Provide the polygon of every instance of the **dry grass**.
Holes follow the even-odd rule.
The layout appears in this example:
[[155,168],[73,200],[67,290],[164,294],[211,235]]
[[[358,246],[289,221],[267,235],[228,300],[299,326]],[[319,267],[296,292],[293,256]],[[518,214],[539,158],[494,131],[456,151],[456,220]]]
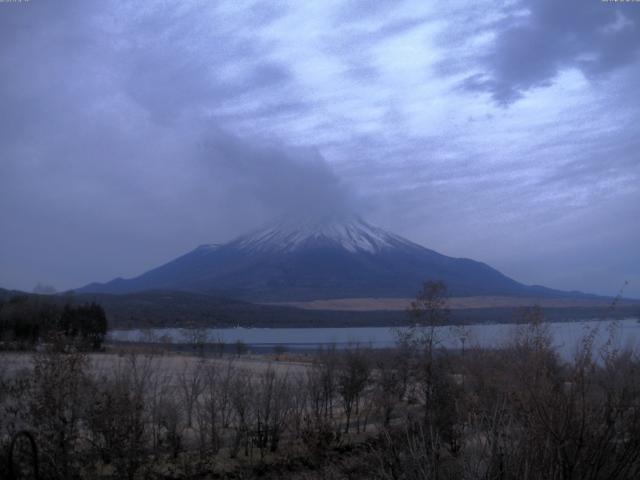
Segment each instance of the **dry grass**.
[[[545,308],[594,307],[605,307],[611,304],[611,299],[568,298],[556,299],[526,297],[476,296],[478,297],[452,297],[448,299],[448,306],[452,309],[473,309],[511,307],[524,307],[536,305]],[[413,299],[407,298],[345,298],[340,299],[316,300],[304,302],[293,302],[271,303],[269,305],[291,306],[311,310],[365,311],[378,311],[382,310],[397,311],[406,310]],[[621,306],[630,305],[640,305],[640,301],[626,300],[620,300],[617,304]]]
[[[175,378],[186,367],[202,362],[206,365],[213,364],[224,366],[231,360],[235,367],[250,371],[255,374],[264,372],[271,367],[275,371],[280,374],[296,374],[303,373],[309,368],[309,364],[304,362],[302,356],[290,357],[284,355],[274,356],[262,355],[237,357],[233,356],[226,356],[222,358],[201,357],[189,355],[175,354],[153,355],[153,367],[164,374]],[[0,352],[0,361],[2,365],[2,371],[11,376],[31,369],[34,356],[39,354],[31,352]],[[124,350],[119,353],[92,353],[87,355],[93,372],[97,374],[112,372],[126,361],[129,354]]]

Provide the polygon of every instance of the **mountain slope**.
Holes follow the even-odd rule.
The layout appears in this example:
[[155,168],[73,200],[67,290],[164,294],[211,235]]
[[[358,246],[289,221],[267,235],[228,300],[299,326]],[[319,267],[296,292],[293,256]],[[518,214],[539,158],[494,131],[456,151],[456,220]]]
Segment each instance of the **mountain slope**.
[[223,245],[204,245],[168,263],[132,279],[116,279],[104,284],[93,283],[82,288],[79,292],[114,293],[126,293],[155,289],[168,289],[224,295],[252,301],[282,301],[358,297],[413,297],[424,281],[431,279],[445,281],[452,296],[483,295],[530,296],[566,296],[570,294],[540,287],[523,285],[483,263],[468,259],[447,257],[357,219],[348,220],[292,221],[279,222]]

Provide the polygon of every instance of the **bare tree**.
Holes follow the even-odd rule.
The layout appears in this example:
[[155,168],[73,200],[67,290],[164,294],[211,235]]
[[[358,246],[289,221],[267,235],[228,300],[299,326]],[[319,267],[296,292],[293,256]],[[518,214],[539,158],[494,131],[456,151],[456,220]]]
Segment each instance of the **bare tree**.
[[194,352],[199,355],[203,355],[205,347],[210,341],[210,337],[207,329],[202,327],[193,326],[181,329],[181,334],[186,344],[190,345]]
[[373,381],[374,387],[373,394],[375,405],[382,419],[383,427],[389,427],[394,409],[401,399],[407,381],[406,370],[403,370],[403,364],[397,365],[395,355],[378,355]]
[[177,379],[181,394],[182,404],[184,407],[186,414],[187,427],[191,428],[193,425],[193,414],[196,403],[204,388],[202,375],[203,369],[203,362],[193,362],[188,359],[183,359],[181,371],[178,374]]
[[286,375],[278,375],[270,366],[259,378],[256,386],[255,405],[255,423],[253,432],[255,441],[259,449],[262,459],[267,449],[273,453],[277,450],[281,437],[286,426],[291,405],[289,391],[289,385]]
[[253,413],[253,401],[254,397],[250,372],[244,369],[236,369],[232,384],[230,399],[234,414],[234,425],[235,433],[232,447],[230,453],[231,458],[235,458],[243,445],[245,456],[249,455],[250,440],[249,436]]
[[444,325],[448,320],[449,316],[448,301],[446,295],[446,285],[440,281],[429,281],[424,283],[422,291],[411,304],[410,313],[414,320],[413,324],[409,327],[406,341],[414,345],[417,356],[415,370],[416,381],[419,387],[425,409],[424,414],[425,425],[434,422],[432,404],[434,393],[434,353],[438,341],[436,333],[437,327]]
[[342,355],[342,361],[337,374],[338,391],[341,397],[346,418],[344,430],[348,434],[351,423],[352,414],[355,408],[355,415],[358,416],[359,412],[361,396],[369,381],[371,372],[371,368],[367,353],[356,347],[356,348],[346,350]]
[[201,448],[205,449],[205,444],[209,446],[213,454],[217,454],[222,446],[223,432],[229,428],[232,413],[231,392],[235,373],[233,362],[229,361],[224,365],[213,363],[207,364],[203,373],[203,386],[201,400],[198,404],[198,408],[201,443]]

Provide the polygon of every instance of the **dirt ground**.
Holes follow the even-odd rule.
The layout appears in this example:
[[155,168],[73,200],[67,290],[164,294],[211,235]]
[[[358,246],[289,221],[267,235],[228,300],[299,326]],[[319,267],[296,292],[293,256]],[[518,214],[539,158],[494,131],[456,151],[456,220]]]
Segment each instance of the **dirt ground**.
[[[152,355],[131,349],[123,349],[119,352],[105,353],[87,353],[92,370],[99,374],[107,374],[125,365],[130,359],[130,355],[137,355],[139,361],[149,361],[154,370],[161,371],[166,375],[177,375],[187,367],[193,366],[202,361],[205,365],[214,364],[225,366],[232,361],[234,368],[250,370],[254,373],[260,373],[272,367],[279,373],[295,375],[304,373],[310,364],[301,361],[297,358],[284,355],[254,355],[240,356],[226,355],[222,358],[203,357],[173,353]],[[0,352],[0,372],[10,376],[31,368],[33,356],[39,354],[32,352]]]

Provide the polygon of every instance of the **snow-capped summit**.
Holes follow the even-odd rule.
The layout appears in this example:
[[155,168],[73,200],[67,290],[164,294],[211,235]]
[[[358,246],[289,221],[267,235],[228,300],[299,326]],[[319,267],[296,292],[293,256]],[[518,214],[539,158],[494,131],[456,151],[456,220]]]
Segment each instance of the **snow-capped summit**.
[[358,252],[366,252],[373,253],[402,246],[417,246],[409,241],[367,223],[358,217],[345,218],[304,219],[300,220],[286,219],[276,222],[250,234],[243,236],[231,243],[238,248],[250,252],[292,252],[296,250],[314,247],[339,247],[353,253]]
[[485,264],[469,259],[447,257],[368,223],[358,218],[344,216],[318,219],[285,219],[221,245],[204,245],[168,263],[132,279],[119,279],[103,284],[94,283],[83,288],[79,292],[122,293],[158,289],[214,293],[251,301],[280,301],[362,297],[414,297],[425,280],[444,280],[453,295],[482,295],[561,296],[563,292],[522,285]]

